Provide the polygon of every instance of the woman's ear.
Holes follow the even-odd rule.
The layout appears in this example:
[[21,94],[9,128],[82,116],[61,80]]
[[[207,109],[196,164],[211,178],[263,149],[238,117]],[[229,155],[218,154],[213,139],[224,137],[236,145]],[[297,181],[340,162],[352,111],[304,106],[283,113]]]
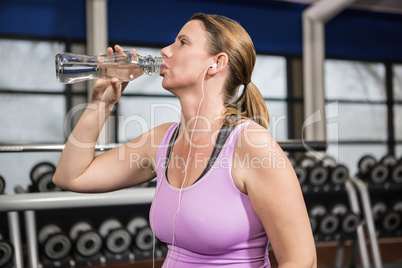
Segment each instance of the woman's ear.
[[214,57],[215,61],[210,67],[211,67],[208,72],[211,75],[213,75],[220,72],[225,69],[228,65],[228,57],[226,53],[220,53]]

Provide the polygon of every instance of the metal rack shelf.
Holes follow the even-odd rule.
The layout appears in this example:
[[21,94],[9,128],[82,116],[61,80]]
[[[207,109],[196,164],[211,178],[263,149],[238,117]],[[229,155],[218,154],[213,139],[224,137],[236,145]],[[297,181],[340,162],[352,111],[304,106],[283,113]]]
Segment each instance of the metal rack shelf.
[[103,206],[109,206],[133,204],[142,204],[151,202],[154,194],[155,188],[149,187],[151,188],[134,188],[121,190],[108,193],[101,193],[85,194],[69,192],[26,193],[25,194],[3,195],[0,196],[0,212],[15,211],[38,210],[44,209],[67,208]]
[[[64,148],[65,144],[11,144],[9,145],[0,145],[0,153],[30,152],[61,152]],[[315,141],[293,140],[287,140],[285,141],[278,141],[278,143],[284,151],[291,152],[301,152],[309,150],[325,151],[327,147],[327,143],[324,141]],[[122,145],[117,143],[109,143],[111,144],[100,145],[96,145],[95,150],[100,151],[104,151],[112,149]]]
[[131,188],[108,193],[96,194],[84,194],[69,192],[30,193],[10,195],[0,195],[0,212],[7,212],[10,240],[14,247],[14,268],[24,268],[20,231],[18,211],[23,211],[25,223],[27,243],[28,257],[29,267],[33,268],[37,268],[39,261],[37,243],[35,211],[46,209],[59,209],[85,207],[110,206],[144,204],[151,203],[155,192],[155,188]]

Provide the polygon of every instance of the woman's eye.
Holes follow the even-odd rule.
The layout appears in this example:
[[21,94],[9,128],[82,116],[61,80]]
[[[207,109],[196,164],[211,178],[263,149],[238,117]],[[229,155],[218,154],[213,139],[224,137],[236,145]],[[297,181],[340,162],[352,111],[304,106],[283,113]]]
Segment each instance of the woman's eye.
[[187,43],[185,41],[181,40],[180,41],[181,45],[186,45]]

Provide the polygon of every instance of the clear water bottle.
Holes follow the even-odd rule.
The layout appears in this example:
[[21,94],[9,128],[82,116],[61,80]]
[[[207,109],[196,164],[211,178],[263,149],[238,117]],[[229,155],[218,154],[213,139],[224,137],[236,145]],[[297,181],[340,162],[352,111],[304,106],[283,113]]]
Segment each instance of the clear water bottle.
[[109,55],[107,54],[102,54],[95,56],[82,55],[70,53],[58,53],[55,58],[57,80],[62,83],[67,84],[75,83],[100,78],[117,78],[121,81],[130,81],[135,79],[144,74],[151,75],[155,73],[160,73],[164,61],[163,57],[142,56],[128,51],[123,51],[122,53]]

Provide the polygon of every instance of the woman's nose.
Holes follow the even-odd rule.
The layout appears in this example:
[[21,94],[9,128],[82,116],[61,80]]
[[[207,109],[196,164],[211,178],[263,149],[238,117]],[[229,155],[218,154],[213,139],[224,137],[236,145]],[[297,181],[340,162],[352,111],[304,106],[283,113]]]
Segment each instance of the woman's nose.
[[166,58],[170,58],[171,56],[171,45],[164,47],[161,51],[161,53],[162,57]]

